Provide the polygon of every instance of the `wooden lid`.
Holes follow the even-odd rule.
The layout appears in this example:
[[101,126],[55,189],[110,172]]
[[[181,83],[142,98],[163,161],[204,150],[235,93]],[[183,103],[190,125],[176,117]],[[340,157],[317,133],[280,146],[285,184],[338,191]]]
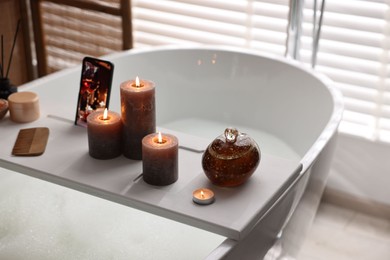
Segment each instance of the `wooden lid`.
[[34,103],[38,101],[38,96],[36,93],[32,92],[24,91],[26,92],[19,92],[11,94],[8,98],[9,103],[20,104]]

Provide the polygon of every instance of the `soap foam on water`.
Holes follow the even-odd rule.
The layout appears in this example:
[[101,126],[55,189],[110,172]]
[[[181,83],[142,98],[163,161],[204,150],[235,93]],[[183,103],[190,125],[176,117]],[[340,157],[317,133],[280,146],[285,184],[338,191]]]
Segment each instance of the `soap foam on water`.
[[57,259],[203,259],[225,239],[221,236],[166,219],[91,196],[0,168],[0,259],[30,259],[34,260]]

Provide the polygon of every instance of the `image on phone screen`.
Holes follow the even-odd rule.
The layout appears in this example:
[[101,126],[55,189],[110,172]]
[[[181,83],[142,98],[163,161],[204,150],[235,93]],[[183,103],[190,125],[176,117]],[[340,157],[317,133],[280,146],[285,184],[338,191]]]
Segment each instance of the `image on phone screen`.
[[87,119],[88,115],[97,110],[108,108],[114,67],[111,62],[89,57],[84,57],[82,65],[82,69],[79,92],[77,106],[75,122],[76,125],[87,126]]

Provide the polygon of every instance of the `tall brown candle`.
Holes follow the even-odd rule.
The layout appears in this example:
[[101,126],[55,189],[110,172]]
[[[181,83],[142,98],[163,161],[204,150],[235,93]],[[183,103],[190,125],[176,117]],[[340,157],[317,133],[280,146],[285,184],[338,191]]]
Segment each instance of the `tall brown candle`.
[[114,112],[105,110],[107,112],[106,116],[104,111],[98,111],[94,112],[87,117],[89,153],[91,157],[98,159],[109,159],[114,158],[122,154],[122,125],[121,118],[119,114]]
[[124,126],[123,137],[123,154],[128,158],[138,160],[142,160],[142,139],[147,135],[156,131],[155,93],[155,86],[153,82],[146,80],[138,80],[138,76],[137,79],[123,82],[120,86],[121,106],[122,121]]
[[178,178],[178,140],[175,136],[167,134],[155,133],[145,136],[142,141],[143,165],[143,178],[145,182],[152,185],[161,186],[168,185],[174,183]]

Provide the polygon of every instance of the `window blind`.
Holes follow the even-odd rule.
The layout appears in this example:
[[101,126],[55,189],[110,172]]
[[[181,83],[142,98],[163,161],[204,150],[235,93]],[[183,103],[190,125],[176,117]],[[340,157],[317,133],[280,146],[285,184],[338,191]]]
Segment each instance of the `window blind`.
[[[99,56],[116,51],[122,50],[122,43],[123,39],[122,34],[121,20],[119,16],[107,13],[88,10],[82,7],[71,6],[72,0],[67,6],[67,1],[52,1],[39,1],[39,7],[42,23],[42,29],[44,36],[45,51],[47,72],[52,72],[79,64],[84,56]],[[87,4],[89,3],[99,4],[101,7],[120,8],[119,0],[86,0],[81,3]],[[104,35],[107,37],[100,37]]]
[[[390,19],[389,0],[326,0],[323,22],[317,57],[316,69],[331,78],[344,95],[345,111],[340,127],[340,131],[375,140],[390,142],[390,84],[389,49]],[[284,56],[286,46],[289,5],[290,0],[238,0],[234,1],[214,0],[164,0],[160,1],[146,0],[132,0],[134,47],[139,47],[169,44],[221,44],[261,50]],[[304,4],[300,56],[301,61],[309,65],[311,60],[312,50],[313,10],[314,0],[306,0]]]
[[169,44],[186,44],[188,43],[217,44],[264,49],[279,54],[284,54],[284,44],[286,37],[286,32],[288,9],[288,0],[264,1],[252,1],[242,0],[232,1],[216,0],[208,1],[204,0],[168,1],[136,0],[131,2],[133,3],[133,20],[134,46],[138,47]]
[[[389,52],[388,51],[389,17],[388,2],[377,0],[372,1],[354,0],[327,0],[326,4],[317,60],[316,69],[333,79],[336,85],[344,95],[345,109],[342,122],[340,126],[340,131],[364,137],[369,139],[390,142],[390,125],[389,102],[386,98],[390,94],[387,81]],[[303,61],[308,62],[310,57],[309,47],[311,43],[311,35],[312,1],[306,1],[306,8],[304,12],[304,17],[301,56]]]

